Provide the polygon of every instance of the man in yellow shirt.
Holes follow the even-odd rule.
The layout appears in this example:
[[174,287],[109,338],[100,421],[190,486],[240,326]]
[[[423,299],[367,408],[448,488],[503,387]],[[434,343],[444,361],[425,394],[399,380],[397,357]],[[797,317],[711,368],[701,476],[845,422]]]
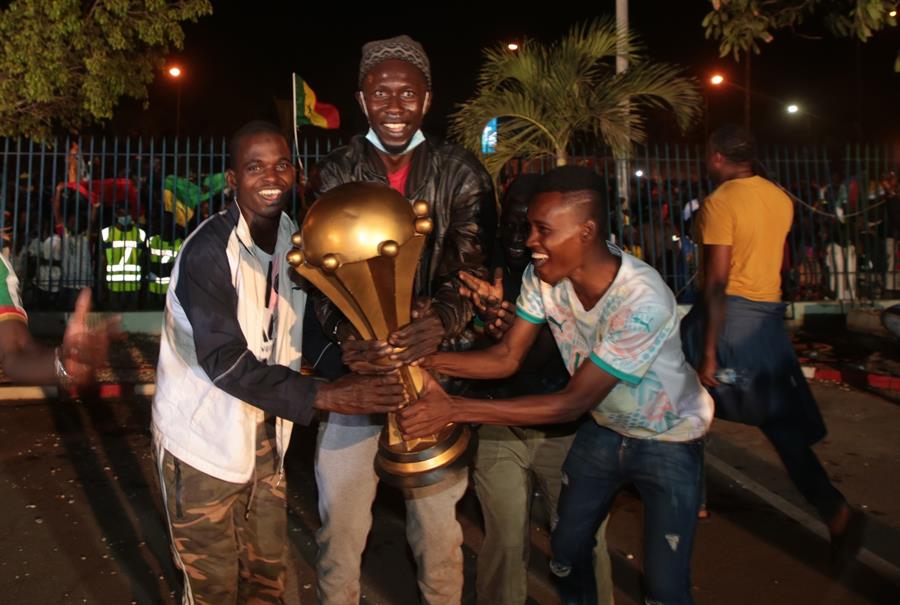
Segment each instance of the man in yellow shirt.
[[785,243],[793,218],[793,202],[778,186],[753,171],[755,144],[750,132],[736,126],[724,126],[710,136],[707,160],[708,173],[721,184],[701,206],[697,220],[697,242],[702,245],[703,297],[681,324],[686,358],[696,368],[701,381],[710,391],[716,403],[716,417],[758,426],[774,446],[795,485],[828,526],[835,562],[845,562],[861,547],[865,516],[851,508],[842,494],[832,484],[810,446],[824,437],[827,431],[814,398],[803,375],[782,321],[786,305],[781,300],[781,270]]

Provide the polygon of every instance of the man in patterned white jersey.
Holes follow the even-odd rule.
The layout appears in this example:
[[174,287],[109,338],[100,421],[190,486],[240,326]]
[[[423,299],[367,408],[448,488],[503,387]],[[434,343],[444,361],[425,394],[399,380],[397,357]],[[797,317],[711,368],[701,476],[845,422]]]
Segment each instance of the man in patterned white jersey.
[[568,166],[556,169],[541,178],[528,209],[532,263],[524,273],[515,322],[498,344],[482,350],[460,353],[435,353],[421,363],[443,374],[478,379],[505,377],[515,372],[545,323],[549,325],[571,377],[567,386],[554,393],[506,399],[476,400],[447,396],[434,381],[429,380],[421,400],[401,412],[401,425],[406,439],[429,433],[452,421],[507,425],[529,425],[570,421],[585,416],[564,464],[558,524],[553,533],[551,569],[558,578],[563,603],[595,603],[596,597],[591,563],[594,536],[621,484],[635,484],[645,507],[645,602],[691,604],[690,559],[700,497],[703,438],[713,417],[713,402],[682,355],[675,299],[655,269],[606,242],[607,229],[602,178],[587,168]]

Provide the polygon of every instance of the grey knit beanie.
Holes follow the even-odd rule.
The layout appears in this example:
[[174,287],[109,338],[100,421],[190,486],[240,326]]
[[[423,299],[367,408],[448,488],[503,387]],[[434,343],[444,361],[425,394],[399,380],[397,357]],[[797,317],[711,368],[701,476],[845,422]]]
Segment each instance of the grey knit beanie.
[[372,41],[363,45],[359,71],[359,87],[362,88],[362,83],[365,76],[372,68],[382,62],[393,59],[404,61],[418,68],[423,74],[426,81],[427,89],[431,91],[431,81],[430,62],[421,44],[406,35],[402,35],[388,39]]

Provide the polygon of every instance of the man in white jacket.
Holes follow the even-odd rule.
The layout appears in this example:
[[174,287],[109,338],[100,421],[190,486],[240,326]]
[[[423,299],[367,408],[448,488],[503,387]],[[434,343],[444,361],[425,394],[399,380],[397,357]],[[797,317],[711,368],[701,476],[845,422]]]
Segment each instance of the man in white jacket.
[[351,414],[380,413],[397,409],[404,395],[397,376],[377,378],[350,375],[329,384],[300,375],[302,315],[307,295],[291,281],[291,269],[285,259],[295,225],[282,209],[294,183],[295,174],[287,141],[274,125],[253,121],[239,130],[231,140],[231,166],[226,176],[235,193],[236,202],[206,221],[186,240],[174,266],[167,295],[152,422],[156,460],[177,564],[184,572],[184,603],[281,603],[285,577],[286,507],[283,461],[293,422],[310,423],[316,409]]

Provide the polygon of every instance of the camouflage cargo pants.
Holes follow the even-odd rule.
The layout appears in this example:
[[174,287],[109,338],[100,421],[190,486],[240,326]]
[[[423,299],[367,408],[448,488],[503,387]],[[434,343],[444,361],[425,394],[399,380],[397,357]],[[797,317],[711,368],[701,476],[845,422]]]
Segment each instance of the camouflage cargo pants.
[[197,470],[164,451],[158,465],[176,565],[183,570],[185,584],[182,604],[282,603],[285,579],[286,533],[287,527],[285,482],[279,470],[274,434],[274,425],[271,421],[260,423],[257,435],[256,465],[254,477],[246,484],[227,483]]

